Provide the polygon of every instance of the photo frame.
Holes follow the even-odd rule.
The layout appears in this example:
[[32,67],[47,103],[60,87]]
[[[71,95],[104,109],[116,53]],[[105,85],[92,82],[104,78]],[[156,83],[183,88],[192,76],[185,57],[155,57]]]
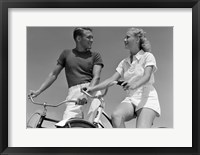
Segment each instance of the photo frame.
[[[199,47],[198,43],[199,37],[199,16],[200,2],[197,0],[174,0],[170,1],[164,0],[159,1],[155,0],[139,0],[141,1],[133,0],[132,1],[126,0],[119,0],[111,1],[113,0],[104,1],[102,0],[93,2],[89,0],[82,1],[80,0],[75,1],[63,0],[58,1],[54,0],[14,0],[8,0],[6,1],[2,0],[0,4],[0,10],[1,14],[0,21],[1,25],[0,30],[1,37],[0,48],[1,46],[0,53],[0,74],[1,72],[0,79],[0,114],[0,138],[1,136],[0,145],[0,150],[1,154],[45,154],[49,153],[54,154],[108,154],[112,153],[119,154],[147,154],[151,153],[164,154],[199,154],[199,121],[200,119],[198,113],[200,109],[198,105],[199,101],[198,92],[198,82],[199,70],[199,66],[198,62],[199,58],[198,51],[199,53]],[[8,26],[8,12],[9,8],[192,8],[192,67],[192,82],[193,80],[192,89],[192,103],[193,101],[192,110],[192,147],[159,147],[155,148],[139,147],[125,147],[121,148],[119,147],[115,148],[111,147],[102,148],[98,147],[90,147],[92,148],[84,147],[79,148],[73,147],[69,147],[65,148],[59,147],[52,148],[42,147],[8,147],[8,130],[9,132],[8,123],[9,118],[8,113],[8,94],[9,90],[8,75],[9,66],[8,57],[8,41],[9,37]]]

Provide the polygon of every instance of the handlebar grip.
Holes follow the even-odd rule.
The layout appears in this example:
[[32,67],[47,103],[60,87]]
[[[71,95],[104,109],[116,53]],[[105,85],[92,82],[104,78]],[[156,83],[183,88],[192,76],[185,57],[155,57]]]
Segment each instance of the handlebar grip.
[[87,88],[85,87],[82,88],[83,91],[87,91]]
[[120,85],[121,86],[124,81],[117,81],[117,85]]

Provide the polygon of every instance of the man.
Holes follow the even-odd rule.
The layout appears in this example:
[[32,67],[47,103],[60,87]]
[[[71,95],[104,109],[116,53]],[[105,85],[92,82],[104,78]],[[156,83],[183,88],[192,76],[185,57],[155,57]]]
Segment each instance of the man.
[[[89,86],[93,86],[99,83],[101,70],[104,67],[101,57],[99,53],[91,51],[91,47],[93,42],[93,38],[92,29],[87,27],[80,28],[75,28],[73,33],[73,37],[77,46],[73,49],[68,49],[63,51],[57,60],[57,64],[53,70],[48,77],[37,91],[31,91],[30,95],[33,97],[37,97],[39,95],[45,90],[52,85],[52,84],[57,78],[63,68],[65,68],[65,73],[69,88],[68,93],[67,100],[74,100],[78,99],[83,95],[80,90],[84,87]],[[66,109],[63,116],[63,120],[55,125],[60,126],[64,126],[67,120],[73,117],[82,118],[84,117],[84,109],[83,111],[84,105],[77,105],[73,102],[69,102],[71,103],[66,103]],[[98,100],[92,100],[93,107],[90,107],[89,113],[94,111],[94,107],[98,104]],[[90,116],[90,122],[93,117],[93,115]]]

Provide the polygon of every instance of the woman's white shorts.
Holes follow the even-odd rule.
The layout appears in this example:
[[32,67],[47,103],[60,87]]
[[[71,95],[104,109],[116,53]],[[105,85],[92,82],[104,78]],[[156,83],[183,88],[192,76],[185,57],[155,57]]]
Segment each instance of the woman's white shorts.
[[148,85],[140,88],[136,91],[133,92],[129,91],[127,97],[120,103],[130,103],[134,105],[135,109],[135,111],[137,111],[142,108],[149,108],[155,111],[158,118],[161,114],[161,111],[159,102],[157,93],[155,89],[152,85]]

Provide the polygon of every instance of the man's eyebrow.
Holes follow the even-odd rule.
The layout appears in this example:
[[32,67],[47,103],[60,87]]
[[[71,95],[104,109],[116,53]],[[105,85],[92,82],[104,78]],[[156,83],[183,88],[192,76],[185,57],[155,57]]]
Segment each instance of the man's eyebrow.
[[89,36],[86,37],[92,37],[93,39],[93,35],[89,35]]

